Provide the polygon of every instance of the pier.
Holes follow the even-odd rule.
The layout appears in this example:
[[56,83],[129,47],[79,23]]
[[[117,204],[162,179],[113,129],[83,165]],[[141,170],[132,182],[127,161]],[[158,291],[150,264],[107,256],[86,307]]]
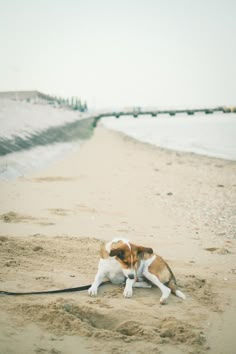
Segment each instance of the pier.
[[0,92],[0,99],[3,98],[11,99],[17,101],[23,101],[36,104],[49,104],[59,108],[63,108],[80,111],[81,113],[87,112],[87,118],[93,118],[93,125],[96,126],[99,120],[106,117],[114,117],[118,119],[122,116],[132,116],[137,119],[140,116],[147,116],[156,117],[159,115],[164,115],[175,116],[179,114],[185,114],[189,116],[199,113],[205,114],[207,115],[219,112],[224,113],[236,113],[236,106],[231,107],[223,106],[216,107],[212,108],[198,108],[176,109],[152,109],[137,107],[133,107],[133,108],[114,111],[108,111],[94,112],[93,114],[89,114],[86,102],[82,104],[79,98],[73,97],[71,99],[67,99],[46,94],[43,93],[36,90],[30,91],[14,91]]
[[220,106],[222,107],[208,108],[185,109],[174,109],[160,110],[150,109],[152,110],[146,109],[136,108],[128,110],[121,111],[101,112],[98,114],[93,116],[94,120],[94,126],[96,126],[99,120],[106,117],[114,117],[118,119],[122,116],[134,116],[132,117],[137,118],[140,116],[148,115],[152,117],[156,117],[159,115],[165,115],[174,116],[180,114],[185,114],[191,116],[197,113],[202,113],[208,115],[208,114],[212,114],[217,112],[226,113],[236,113],[236,107],[230,107]]

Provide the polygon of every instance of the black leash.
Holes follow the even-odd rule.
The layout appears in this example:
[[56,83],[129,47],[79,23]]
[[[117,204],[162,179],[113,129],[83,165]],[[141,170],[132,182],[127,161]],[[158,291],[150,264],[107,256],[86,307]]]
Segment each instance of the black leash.
[[[24,292],[14,292],[4,291],[0,291],[0,296],[15,296],[34,295],[38,295],[51,294],[66,293],[80,291],[88,290],[91,286],[92,285],[86,285],[78,287],[53,290],[40,291]],[[100,286],[109,282],[107,281],[102,283],[101,282]]]

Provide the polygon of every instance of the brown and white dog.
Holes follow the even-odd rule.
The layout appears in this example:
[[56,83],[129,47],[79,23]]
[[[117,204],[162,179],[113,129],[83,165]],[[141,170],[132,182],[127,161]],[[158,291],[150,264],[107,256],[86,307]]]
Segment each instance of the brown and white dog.
[[98,288],[105,278],[115,284],[121,284],[125,282],[125,288],[123,294],[124,297],[128,298],[132,297],[133,291],[133,287],[150,288],[152,284],[156,285],[161,291],[162,295],[160,299],[161,304],[165,303],[171,292],[180,298],[185,299],[185,295],[181,291],[177,289],[176,280],[170,268],[163,258],[158,255],[153,253],[153,249],[136,245],[131,243],[127,239],[121,238],[117,238],[105,244],[101,248],[101,257],[99,262],[98,271],[95,277],[95,279],[88,291],[90,296],[96,296]]

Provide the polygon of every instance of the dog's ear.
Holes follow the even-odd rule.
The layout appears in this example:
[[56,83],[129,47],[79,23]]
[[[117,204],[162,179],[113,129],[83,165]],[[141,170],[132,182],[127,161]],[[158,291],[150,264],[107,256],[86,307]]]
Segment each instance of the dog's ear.
[[153,249],[148,247],[138,246],[137,247],[137,252],[138,254],[143,253],[153,254]]
[[124,250],[122,249],[116,248],[118,249],[115,249],[111,250],[109,255],[112,256],[110,257],[116,256],[122,260],[124,259]]

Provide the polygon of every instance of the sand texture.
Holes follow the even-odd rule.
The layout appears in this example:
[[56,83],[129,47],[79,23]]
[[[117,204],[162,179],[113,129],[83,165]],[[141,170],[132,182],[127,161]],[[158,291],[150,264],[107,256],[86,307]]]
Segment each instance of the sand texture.
[[97,297],[89,297],[87,291],[76,293],[14,297],[0,296],[0,354],[73,354],[77,353],[88,354],[99,353],[110,354],[140,353],[191,354],[235,354],[236,339],[236,162],[165,150],[135,141],[124,135],[98,127],[93,137],[82,146],[80,150],[48,169],[11,182],[0,182],[0,290],[19,291],[57,289],[90,284],[96,273],[101,242],[120,236],[125,237],[137,244],[150,247],[167,260],[175,275],[180,289],[188,296],[184,301],[170,294],[167,305],[159,305],[160,289],[135,289],[132,299],[122,298],[123,287],[109,284],[101,286]]

